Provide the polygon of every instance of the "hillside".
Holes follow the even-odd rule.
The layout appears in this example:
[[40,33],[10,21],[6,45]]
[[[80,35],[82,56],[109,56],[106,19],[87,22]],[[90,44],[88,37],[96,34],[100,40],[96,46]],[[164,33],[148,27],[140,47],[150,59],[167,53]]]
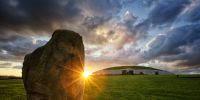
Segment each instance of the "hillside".
[[152,68],[153,67],[138,66],[114,66],[116,67],[111,67],[100,70],[97,71],[92,74],[95,75],[132,75],[137,74],[144,75],[142,74],[157,75],[159,74],[164,75],[169,74],[173,74],[173,73],[166,71],[158,69]]
[[116,67],[111,67],[103,69],[104,70],[109,70],[122,69],[130,68],[131,69],[145,69],[154,70],[158,70],[160,69],[156,69],[151,67],[139,66],[114,66]]

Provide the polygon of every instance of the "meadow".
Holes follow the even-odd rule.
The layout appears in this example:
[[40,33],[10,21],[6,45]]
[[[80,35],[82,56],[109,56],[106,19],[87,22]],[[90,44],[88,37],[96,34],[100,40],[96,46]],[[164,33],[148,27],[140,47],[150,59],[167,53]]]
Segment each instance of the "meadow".
[[[125,75],[121,76],[91,76],[87,79],[85,81],[85,89],[84,100],[200,100],[200,78],[186,77],[182,77],[178,78],[174,75]],[[13,79],[9,80],[0,80],[0,99],[3,100],[26,100],[26,96],[22,81],[21,79]]]

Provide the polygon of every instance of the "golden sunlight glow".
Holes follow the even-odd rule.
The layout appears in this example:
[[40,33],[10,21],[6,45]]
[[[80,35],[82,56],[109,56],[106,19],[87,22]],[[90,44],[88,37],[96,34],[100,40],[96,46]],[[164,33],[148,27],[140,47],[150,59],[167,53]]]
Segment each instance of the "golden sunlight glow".
[[91,72],[87,71],[85,71],[83,72],[83,76],[86,80],[91,74]]

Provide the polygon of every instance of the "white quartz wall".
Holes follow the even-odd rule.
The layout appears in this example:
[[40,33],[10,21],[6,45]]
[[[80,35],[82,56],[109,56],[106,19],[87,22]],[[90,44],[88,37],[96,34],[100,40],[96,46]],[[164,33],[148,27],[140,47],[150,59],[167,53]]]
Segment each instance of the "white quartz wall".
[[94,73],[97,75],[121,75],[123,70],[126,70],[128,73],[129,70],[133,70],[134,74],[140,74],[142,72],[144,74],[151,74],[149,75],[154,74],[157,72],[159,73],[159,75],[173,74],[166,71],[159,70],[145,69],[116,69],[114,70],[101,70]]

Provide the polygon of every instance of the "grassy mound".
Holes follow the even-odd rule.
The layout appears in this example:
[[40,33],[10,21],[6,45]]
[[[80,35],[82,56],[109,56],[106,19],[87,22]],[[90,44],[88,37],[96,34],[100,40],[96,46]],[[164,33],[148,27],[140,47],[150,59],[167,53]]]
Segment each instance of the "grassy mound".
[[155,70],[159,70],[151,67],[139,66],[116,66],[114,67],[110,67],[102,70],[109,70],[122,69],[130,68],[131,69],[144,69]]

